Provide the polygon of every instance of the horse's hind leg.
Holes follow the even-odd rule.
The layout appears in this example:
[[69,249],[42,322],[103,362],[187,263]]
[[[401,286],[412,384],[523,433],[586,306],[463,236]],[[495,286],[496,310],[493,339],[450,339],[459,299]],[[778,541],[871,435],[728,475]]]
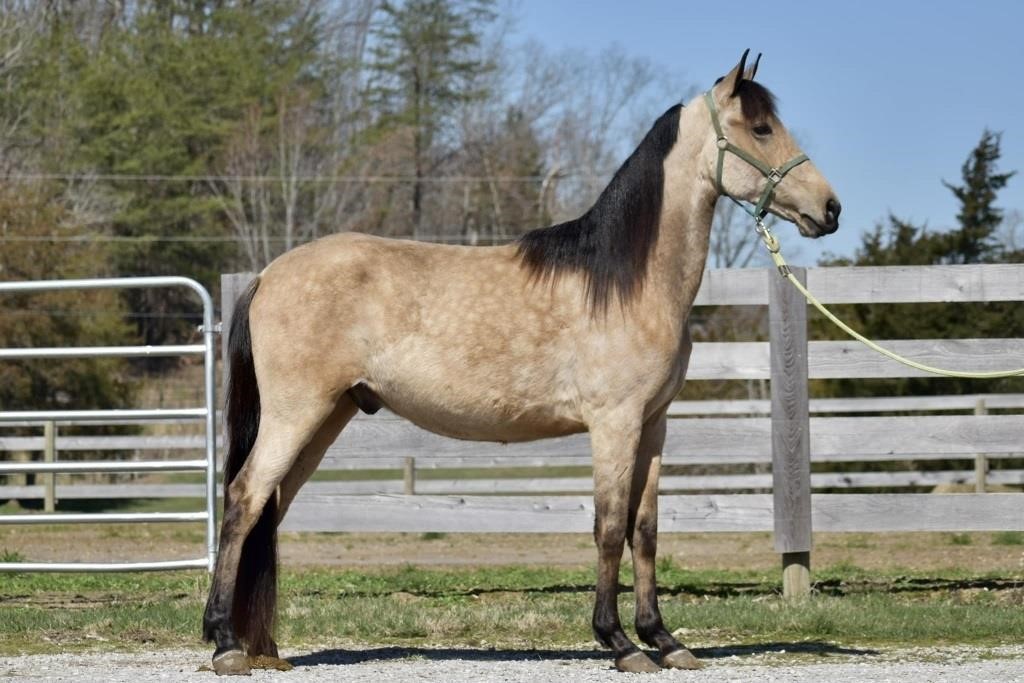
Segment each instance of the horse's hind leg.
[[668,632],[663,623],[658,604],[656,574],[657,529],[658,521],[658,484],[662,451],[666,430],[666,416],[664,412],[645,423],[641,436],[631,493],[628,536],[632,551],[634,570],[634,587],[636,603],[635,624],[638,636],[644,643],[659,650],[662,658],[662,665],[668,668],[694,669],[702,667],[700,662]]
[[627,533],[631,486],[640,431],[640,417],[611,416],[591,426],[595,499],[595,540],[598,551],[598,563],[595,602],[592,625],[597,640],[614,651],[616,668],[626,672],[653,672],[661,669],[624,634],[619,617],[617,601],[619,567]]
[[[248,642],[250,654],[275,654],[269,635],[272,627],[274,604],[255,604],[254,596],[236,594],[239,566],[246,540],[279,485],[294,464],[303,448],[323,421],[330,408],[321,406],[322,410],[308,409],[294,416],[280,417],[264,411],[254,445],[243,465],[229,487],[213,584],[204,617],[204,634],[215,641],[214,668],[218,674],[249,674],[249,666],[235,630],[245,631],[246,623],[238,623],[239,615],[256,632],[261,633],[259,643]],[[251,551],[276,562],[273,548],[251,548],[246,545],[246,554]]]
[[345,393],[339,400],[330,416],[325,420],[309,443],[304,447],[295,463],[285,476],[279,487],[278,506],[278,524],[283,520],[287,511],[299,490],[318,467],[326,451],[339,435],[358,410],[354,401]]

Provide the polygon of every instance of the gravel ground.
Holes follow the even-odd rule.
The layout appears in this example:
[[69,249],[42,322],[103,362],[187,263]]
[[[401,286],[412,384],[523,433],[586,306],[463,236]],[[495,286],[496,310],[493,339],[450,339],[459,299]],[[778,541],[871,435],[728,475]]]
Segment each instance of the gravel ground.
[[[301,683],[347,681],[436,681],[476,683],[506,681],[548,683],[647,680],[698,681],[702,683],[817,683],[944,682],[971,683],[1024,681],[1024,645],[994,648],[929,648],[883,651],[831,648],[799,652],[785,651],[782,646],[729,648],[694,650],[708,665],[703,671],[664,671],[658,674],[621,674],[611,670],[607,653],[583,651],[496,651],[465,649],[420,649],[373,647],[323,650],[299,655],[286,653],[296,668],[290,672],[256,671],[250,680]],[[208,651],[175,651],[148,653],[102,653],[16,656],[0,659],[0,680],[138,683],[143,681],[212,682],[214,673],[198,669],[208,662]]]

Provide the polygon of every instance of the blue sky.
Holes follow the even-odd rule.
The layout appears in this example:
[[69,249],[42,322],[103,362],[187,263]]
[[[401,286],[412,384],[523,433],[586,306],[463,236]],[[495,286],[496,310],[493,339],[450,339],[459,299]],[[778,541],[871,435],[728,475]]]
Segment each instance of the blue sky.
[[779,228],[784,246],[800,240],[798,261],[811,266],[823,252],[848,255],[860,244],[860,235],[891,213],[938,230],[954,226],[958,203],[940,181],[960,182],[960,167],[986,127],[1003,132],[1001,170],[1020,170],[1000,196],[1001,207],[1024,210],[1024,1],[843,2],[776,0],[771,2],[654,0],[522,0],[518,7],[518,36],[535,39],[552,49],[571,48],[596,51],[616,42],[632,55],[642,56],[702,90],[735,64],[745,47],[764,54],[757,78],[779,96],[781,117],[836,189],[844,205],[840,232],[813,242],[801,239],[790,225]]

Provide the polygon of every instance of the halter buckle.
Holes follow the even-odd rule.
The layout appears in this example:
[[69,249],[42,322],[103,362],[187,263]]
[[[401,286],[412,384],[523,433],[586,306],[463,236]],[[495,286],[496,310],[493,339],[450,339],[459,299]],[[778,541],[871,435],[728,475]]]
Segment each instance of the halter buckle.
[[718,149],[723,150],[727,149],[729,143],[726,137],[722,136],[722,137],[717,138],[717,142],[716,142]]
[[783,174],[776,168],[771,168],[767,174],[767,178],[774,184],[780,183],[783,178]]

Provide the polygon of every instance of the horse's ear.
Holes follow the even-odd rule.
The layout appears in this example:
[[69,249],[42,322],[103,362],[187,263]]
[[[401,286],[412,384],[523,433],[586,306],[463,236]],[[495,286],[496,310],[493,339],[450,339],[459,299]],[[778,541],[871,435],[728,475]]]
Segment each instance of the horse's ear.
[[736,95],[744,78],[745,67],[749,49],[744,51],[739,63],[723,78],[718,82],[722,85],[722,90],[731,97]]
[[749,72],[745,77],[746,80],[754,81],[756,75],[762,53],[758,53],[757,57],[754,63]]

